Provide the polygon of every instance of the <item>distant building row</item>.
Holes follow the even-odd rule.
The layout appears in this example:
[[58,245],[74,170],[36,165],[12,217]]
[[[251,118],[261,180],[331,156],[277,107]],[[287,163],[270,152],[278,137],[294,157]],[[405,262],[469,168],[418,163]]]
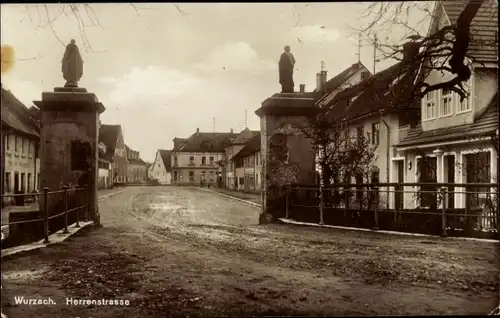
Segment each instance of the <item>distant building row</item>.
[[[33,106],[29,109],[8,90],[1,88],[1,132],[2,136],[1,151],[1,190],[2,194],[21,193],[28,193],[39,190],[40,162],[39,158],[40,134],[39,109]],[[135,183],[141,183],[147,181],[147,164],[140,158],[140,154],[126,146],[124,142],[122,130],[120,125],[104,125],[100,125],[98,150],[99,156],[99,188],[109,188],[116,184]]]
[[247,128],[238,134],[232,133],[210,133],[197,131],[186,139],[174,138],[174,146],[172,150],[158,150],[154,161],[149,171],[149,178],[158,180],[159,184],[188,185],[208,185],[252,192],[260,192],[261,187],[260,140],[260,132],[252,131]]

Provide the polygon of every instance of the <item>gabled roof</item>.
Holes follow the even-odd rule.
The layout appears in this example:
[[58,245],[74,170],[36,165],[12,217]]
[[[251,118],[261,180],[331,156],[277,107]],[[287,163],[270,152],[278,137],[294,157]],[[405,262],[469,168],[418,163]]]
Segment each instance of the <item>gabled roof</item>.
[[335,90],[342,86],[343,84],[357,72],[363,69],[367,71],[369,70],[359,61],[358,62],[353,64],[337,75],[332,78],[326,82],[325,87],[326,92],[330,92]]
[[167,150],[159,149],[158,151],[165,167],[166,171],[171,171],[171,155],[172,151],[171,150]]
[[423,131],[420,125],[413,129],[409,130],[407,137],[402,140],[396,147],[402,147],[415,146],[430,143],[451,141],[452,140],[461,140],[494,135],[498,127],[498,91],[484,112],[476,119],[474,123],[435,129],[427,131]]
[[349,120],[383,110],[386,111],[407,111],[411,109],[420,109],[420,98],[414,94],[413,83],[418,70],[418,65],[410,65],[400,62],[380,72],[379,72],[355,85],[344,90],[338,93],[332,101],[326,105],[332,107],[329,115],[334,121]]
[[121,126],[119,125],[111,125],[101,124],[99,131],[99,142],[103,142],[106,145],[107,149],[107,154],[108,158],[112,158],[115,152],[115,150],[119,135],[121,130]]
[[240,132],[231,142],[231,144],[236,145],[241,144],[239,145],[244,144],[254,136],[260,133],[260,131],[252,131],[247,128],[246,128]]
[[255,153],[260,151],[261,149],[261,137],[260,132],[257,134],[248,141],[245,145],[232,159],[234,160],[241,159],[254,154]]
[[231,138],[235,138],[237,134],[231,133],[220,133],[196,132],[187,139],[181,147],[177,151],[176,149],[173,151],[182,152],[224,152],[225,148],[231,144]]
[[1,116],[2,124],[20,132],[40,139],[40,128],[37,119],[31,115],[27,107],[14,96],[10,91],[5,89],[2,86],[1,91]]
[[[496,0],[485,0],[478,11],[471,23],[471,40],[468,51],[468,55],[474,58],[479,62],[498,62],[498,5]],[[460,14],[466,6],[471,0],[443,0],[441,3],[452,25],[456,23]]]

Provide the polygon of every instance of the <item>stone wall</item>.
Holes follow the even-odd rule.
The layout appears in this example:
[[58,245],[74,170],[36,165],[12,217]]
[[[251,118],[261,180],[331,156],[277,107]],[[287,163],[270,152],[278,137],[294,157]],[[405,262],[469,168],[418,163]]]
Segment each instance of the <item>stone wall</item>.
[[270,222],[279,217],[284,216],[285,212],[285,186],[296,184],[311,184],[314,182],[315,160],[312,143],[301,133],[293,127],[303,124],[308,118],[304,116],[290,116],[268,115],[261,118],[261,151],[263,175],[263,212],[261,216],[260,223]]

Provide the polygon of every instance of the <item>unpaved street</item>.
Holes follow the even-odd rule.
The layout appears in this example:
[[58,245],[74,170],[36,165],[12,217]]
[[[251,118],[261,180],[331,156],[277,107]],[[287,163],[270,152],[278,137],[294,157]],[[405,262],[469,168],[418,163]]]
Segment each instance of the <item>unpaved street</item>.
[[[99,202],[103,228],[83,230],[64,243],[2,261],[2,308],[8,317],[161,317],[176,315],[277,315],[486,314],[498,305],[498,244],[436,239],[280,225],[257,226],[259,209],[199,189],[168,187],[133,187]],[[77,299],[121,299],[130,301],[129,306],[66,305],[66,297]],[[49,297],[56,303],[51,305],[15,305],[14,296],[29,298]]]

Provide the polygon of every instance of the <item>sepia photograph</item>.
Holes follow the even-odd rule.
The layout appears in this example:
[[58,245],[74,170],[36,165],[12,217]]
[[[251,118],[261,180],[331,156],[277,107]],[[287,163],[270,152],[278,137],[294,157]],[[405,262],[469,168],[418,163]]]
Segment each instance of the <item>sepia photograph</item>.
[[74,318],[366,316],[500,315],[500,222],[498,186],[499,157],[498,0],[444,0],[436,1],[258,2],[0,3],[1,85],[1,318]]

